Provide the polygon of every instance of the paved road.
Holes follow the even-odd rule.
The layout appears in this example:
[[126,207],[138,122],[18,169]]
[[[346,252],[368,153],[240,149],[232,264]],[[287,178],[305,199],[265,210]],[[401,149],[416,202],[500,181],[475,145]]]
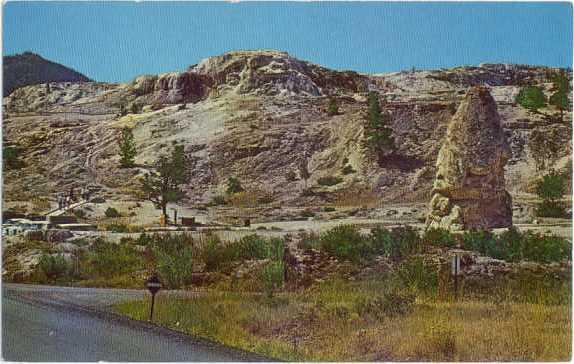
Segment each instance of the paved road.
[[137,290],[93,289],[36,286],[4,284],[2,292],[2,356],[4,360],[15,361],[123,361],[259,361],[266,360],[262,357],[182,334],[147,323],[131,320],[109,312],[109,304],[125,299],[144,297],[146,292]]

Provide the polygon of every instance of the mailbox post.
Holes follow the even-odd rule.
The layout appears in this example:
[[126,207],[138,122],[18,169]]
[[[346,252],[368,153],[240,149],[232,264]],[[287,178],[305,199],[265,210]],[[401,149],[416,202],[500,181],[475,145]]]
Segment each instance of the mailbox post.
[[146,281],[146,287],[150,292],[152,296],[151,299],[150,320],[151,321],[153,321],[153,314],[155,297],[156,293],[160,290],[162,286],[157,274],[152,274],[150,278]]

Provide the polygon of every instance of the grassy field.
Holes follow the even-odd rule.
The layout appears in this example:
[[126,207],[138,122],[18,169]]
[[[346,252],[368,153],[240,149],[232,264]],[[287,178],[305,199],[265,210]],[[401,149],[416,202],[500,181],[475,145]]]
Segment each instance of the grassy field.
[[[168,299],[159,294],[155,314],[155,322],[172,329],[212,339],[221,343],[285,360],[328,361],[554,361],[569,361],[571,356],[571,309],[569,304],[552,305],[537,303],[525,303],[512,300],[501,301],[471,298],[464,298],[459,301],[401,295],[381,296],[382,282],[358,282],[330,281],[297,293],[283,293],[270,298],[264,296],[234,292],[209,291],[203,296],[192,300]],[[149,312],[149,301],[125,302],[116,306],[117,311],[139,320],[147,320]]]

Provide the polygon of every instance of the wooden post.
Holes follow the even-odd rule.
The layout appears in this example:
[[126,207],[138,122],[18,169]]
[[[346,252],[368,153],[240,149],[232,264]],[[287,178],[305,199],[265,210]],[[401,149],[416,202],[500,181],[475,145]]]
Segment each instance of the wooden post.
[[155,293],[152,293],[151,305],[150,314],[150,322],[153,321],[153,315],[154,305],[155,297]]

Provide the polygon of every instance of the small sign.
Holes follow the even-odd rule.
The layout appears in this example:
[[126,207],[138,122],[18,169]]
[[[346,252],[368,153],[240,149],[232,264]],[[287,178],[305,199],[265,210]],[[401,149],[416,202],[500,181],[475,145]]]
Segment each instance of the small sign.
[[451,262],[451,273],[453,276],[457,276],[461,274],[460,263],[460,256],[457,254],[453,256]]
[[155,295],[162,287],[161,281],[160,281],[158,277],[154,273],[146,282],[146,288],[150,291],[152,295]]

